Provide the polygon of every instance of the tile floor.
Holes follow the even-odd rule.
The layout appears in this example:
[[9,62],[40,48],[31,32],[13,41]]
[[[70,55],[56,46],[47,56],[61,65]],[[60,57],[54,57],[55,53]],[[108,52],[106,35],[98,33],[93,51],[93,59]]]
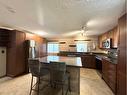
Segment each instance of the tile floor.
[[[80,95],[114,95],[110,89],[106,84],[101,78],[99,75],[99,74],[96,70],[92,69],[86,69],[82,68],[80,74],[81,72],[80,77],[81,75],[80,82]],[[29,95],[29,91],[30,85],[31,75],[29,74],[25,75],[12,79],[14,78],[7,78],[9,77],[4,78],[0,78],[0,95]],[[68,95],[76,95],[73,93],[68,93]],[[51,95],[52,95],[52,93],[48,94]],[[60,95],[60,93],[56,94],[59,95]],[[35,93],[32,94],[35,95]],[[49,90],[48,92],[50,92]],[[47,95],[46,93],[45,95]]]

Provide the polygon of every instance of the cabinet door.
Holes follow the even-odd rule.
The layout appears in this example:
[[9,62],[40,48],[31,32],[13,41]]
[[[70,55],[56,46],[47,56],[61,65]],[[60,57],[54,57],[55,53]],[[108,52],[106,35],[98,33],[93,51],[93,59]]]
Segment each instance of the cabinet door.
[[3,46],[5,47],[8,46],[9,40],[9,32],[11,31],[4,29],[0,29],[0,46],[4,47]]
[[14,44],[14,47],[11,47],[7,48],[7,76],[14,77],[16,72],[17,72],[16,69],[17,68],[15,62],[16,64],[16,49]]
[[118,57],[117,72],[117,95],[126,95],[126,64],[127,66],[126,61],[127,61],[126,56],[127,49],[126,44],[127,44],[126,39],[126,15],[125,15],[121,17],[118,22],[119,26],[118,24],[119,31],[119,35],[120,33],[119,38],[119,48]]
[[107,32],[103,34],[102,37],[102,41],[106,40],[108,37],[108,32]]
[[107,32],[107,40],[109,38],[113,39],[114,35],[114,30],[113,29]]
[[118,35],[117,27],[114,28],[108,32],[108,38],[111,38],[112,40],[112,48],[117,48],[118,46],[118,39],[119,33]]
[[116,64],[114,64],[105,59],[103,59],[102,64],[102,76],[105,81],[109,86],[114,93],[116,93]]
[[16,31],[16,56],[17,54],[16,59],[16,64],[15,65],[17,66],[17,70],[15,71],[17,71],[17,75],[19,75],[25,72],[25,49],[24,45],[25,39],[25,33],[18,31]]
[[113,35],[114,33],[113,38],[113,48],[117,48],[118,46],[119,34],[118,28],[116,26],[113,31]]
[[96,62],[95,64],[96,59],[95,61],[95,56],[93,55],[86,55],[82,56],[82,63],[83,67],[90,68],[96,68]]
[[116,64],[113,64],[109,62],[108,69],[108,80],[109,80],[108,84],[114,93],[116,93]]
[[103,41],[109,38],[113,39],[112,40],[112,48],[117,48],[118,46],[119,32],[117,27],[114,28],[107,32],[99,36],[99,48],[103,48],[102,43]]
[[102,36],[101,34],[98,38],[99,42],[99,48],[103,48],[102,43]]
[[14,30],[10,32],[10,44],[8,48],[7,49],[7,61],[8,59],[7,64],[7,75],[13,77],[17,76],[18,75],[23,74],[25,69],[24,70],[25,65],[24,56],[25,58],[24,51],[25,53],[24,46],[24,42],[25,34],[23,32],[19,32],[19,31]]
[[108,33],[105,33],[103,34],[98,37],[99,43],[99,48],[103,48],[103,44],[102,46],[103,41],[105,41],[108,37]]
[[108,77],[108,64],[106,60],[104,58],[102,61],[102,77],[105,81],[107,84],[109,82]]
[[12,31],[10,32],[9,33],[9,41],[10,39],[9,45],[7,49],[7,76],[14,77],[15,76],[16,68],[17,68],[15,64],[16,62],[16,55],[17,57],[16,52],[16,32]]

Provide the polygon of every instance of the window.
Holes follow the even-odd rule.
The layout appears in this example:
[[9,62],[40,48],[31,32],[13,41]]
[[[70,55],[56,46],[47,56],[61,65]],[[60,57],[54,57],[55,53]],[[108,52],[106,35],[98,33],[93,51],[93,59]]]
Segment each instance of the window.
[[48,62],[53,61],[57,61],[58,62],[59,61],[59,57],[57,56],[48,56],[47,59]]
[[87,43],[85,43],[81,42],[83,43],[79,42],[76,44],[77,50],[77,52],[87,52]]
[[49,42],[48,45],[47,52],[50,53],[58,53],[59,51],[59,44],[54,42]]

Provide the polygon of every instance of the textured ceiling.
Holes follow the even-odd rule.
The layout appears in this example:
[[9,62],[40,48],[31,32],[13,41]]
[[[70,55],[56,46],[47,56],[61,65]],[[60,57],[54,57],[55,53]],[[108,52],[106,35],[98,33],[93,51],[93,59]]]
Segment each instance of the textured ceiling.
[[80,33],[81,31],[81,27],[86,26],[86,34],[89,35],[98,35],[104,32],[105,32],[113,27],[117,24],[117,20],[124,12],[125,14],[125,0],[0,0],[0,25],[3,26],[10,26],[18,29],[22,29],[35,33],[39,34],[45,37],[63,37],[74,36]]

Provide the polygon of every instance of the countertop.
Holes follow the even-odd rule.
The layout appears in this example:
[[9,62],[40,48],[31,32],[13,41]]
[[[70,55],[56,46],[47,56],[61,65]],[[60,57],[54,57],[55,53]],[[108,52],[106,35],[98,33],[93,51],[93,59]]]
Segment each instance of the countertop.
[[114,64],[117,64],[117,59],[115,58],[107,57],[109,56],[105,55],[96,54],[96,58],[100,60],[104,59]]
[[81,67],[82,67],[82,65],[81,58],[79,57],[72,57],[58,56],[47,56],[45,57],[39,58],[39,61],[45,63],[49,64],[51,60],[52,61],[63,62],[65,62],[67,66]]
[[107,57],[109,56],[103,53],[95,52],[65,52],[67,51],[63,52],[63,51],[59,53],[58,54],[58,55],[63,56],[72,56],[72,57],[76,56],[81,57],[81,56],[90,55],[88,56],[92,55],[90,56],[95,56],[96,58],[100,60],[104,59],[109,61],[113,64],[117,64],[117,59],[115,58]]

